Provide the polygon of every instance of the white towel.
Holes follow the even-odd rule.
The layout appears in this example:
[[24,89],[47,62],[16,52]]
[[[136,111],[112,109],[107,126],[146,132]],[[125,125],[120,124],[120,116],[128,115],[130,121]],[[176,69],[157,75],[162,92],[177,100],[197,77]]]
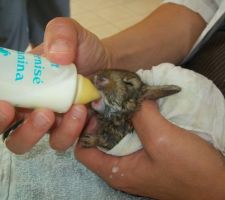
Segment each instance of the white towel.
[[136,197],[113,189],[97,176],[77,161],[74,157],[73,148],[71,148],[64,153],[58,153],[50,148],[48,142],[48,136],[45,136],[32,150],[24,155],[17,156],[7,150],[4,144],[0,141],[0,200],[143,200],[147,198]]
[[[215,148],[221,151],[225,156],[225,104],[224,97],[222,94],[212,81],[201,75],[192,71],[168,63],[164,63],[154,67],[150,70],[139,70],[137,73],[141,78],[144,83],[151,85],[167,85],[171,84],[180,86],[182,88],[181,92],[174,95],[162,98],[157,101],[160,112],[167,120],[180,127],[191,131],[198,135],[202,138],[213,144]],[[106,153],[119,156],[127,155],[136,151],[143,147],[135,132],[124,137],[114,148]]]

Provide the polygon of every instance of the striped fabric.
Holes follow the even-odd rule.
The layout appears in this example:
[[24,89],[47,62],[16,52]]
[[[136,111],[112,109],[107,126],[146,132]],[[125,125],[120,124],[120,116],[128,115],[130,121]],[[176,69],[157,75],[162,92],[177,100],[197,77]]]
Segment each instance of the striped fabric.
[[224,31],[220,29],[220,30],[214,33],[213,35],[189,61],[183,64],[184,67],[190,69],[199,73],[205,76],[213,81],[221,91],[225,97],[225,31]]

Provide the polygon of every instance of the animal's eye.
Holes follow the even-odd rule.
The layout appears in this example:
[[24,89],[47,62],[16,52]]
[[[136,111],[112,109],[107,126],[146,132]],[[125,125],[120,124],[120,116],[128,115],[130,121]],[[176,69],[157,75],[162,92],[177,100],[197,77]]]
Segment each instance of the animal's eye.
[[124,76],[123,81],[127,86],[128,87],[132,88],[133,89],[137,89],[138,90],[141,86],[141,81],[136,77],[125,77]]
[[123,79],[123,82],[128,86],[133,86],[133,82],[132,82],[130,78],[130,80],[128,79]]

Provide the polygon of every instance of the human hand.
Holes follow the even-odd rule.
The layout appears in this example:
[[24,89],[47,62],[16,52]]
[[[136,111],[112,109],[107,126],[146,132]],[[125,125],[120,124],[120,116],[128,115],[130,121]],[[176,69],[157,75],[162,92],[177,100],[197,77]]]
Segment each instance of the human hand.
[[[85,107],[81,105],[73,105],[69,111],[62,116],[56,115],[51,111],[47,109],[38,109],[32,112],[29,110],[14,109],[9,103],[0,101],[0,112],[2,115],[2,121],[0,116],[0,132],[6,129],[14,119],[22,118],[26,119],[24,123],[14,131],[14,132],[6,141],[6,146],[15,153],[20,154],[24,153],[30,150],[51,127],[50,144],[54,149],[62,151],[65,150],[75,142],[83,127],[86,119],[87,111]],[[101,68],[108,65],[108,54],[97,37],[80,26],[78,23],[71,19],[61,18],[56,18],[49,23],[46,29],[44,43],[30,52],[32,53],[43,55],[52,61],[61,64],[67,64],[74,62],[78,68],[79,72],[88,75]]]
[[72,19],[66,18],[56,18],[49,22],[46,28],[44,43],[44,53],[47,58],[54,62],[62,64],[75,63],[78,70],[81,74],[85,75],[89,75],[95,72],[100,69],[107,68],[110,66],[110,62],[111,60],[109,52],[95,35],[82,27],[79,23]]
[[[133,119],[133,123],[138,134],[144,146],[143,150],[141,150],[131,155],[123,157],[114,157],[106,154],[94,148],[90,149],[83,148],[78,144],[75,153],[76,157],[91,170],[105,180],[112,187],[132,194],[155,198],[156,199],[183,199],[225,199],[225,193],[224,187],[225,183],[225,162],[224,157],[209,144],[197,136],[190,132],[180,128],[174,125],[161,116],[154,102],[144,102],[140,111],[136,113]],[[90,131],[95,128],[92,126]]]

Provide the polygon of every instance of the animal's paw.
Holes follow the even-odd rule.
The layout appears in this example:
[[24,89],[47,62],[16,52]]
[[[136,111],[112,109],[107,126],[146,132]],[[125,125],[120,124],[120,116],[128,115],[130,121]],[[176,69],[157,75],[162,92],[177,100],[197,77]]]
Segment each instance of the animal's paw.
[[80,141],[81,145],[84,147],[91,148],[89,147],[94,147],[96,146],[97,138],[95,135],[89,134],[85,134],[81,136]]

